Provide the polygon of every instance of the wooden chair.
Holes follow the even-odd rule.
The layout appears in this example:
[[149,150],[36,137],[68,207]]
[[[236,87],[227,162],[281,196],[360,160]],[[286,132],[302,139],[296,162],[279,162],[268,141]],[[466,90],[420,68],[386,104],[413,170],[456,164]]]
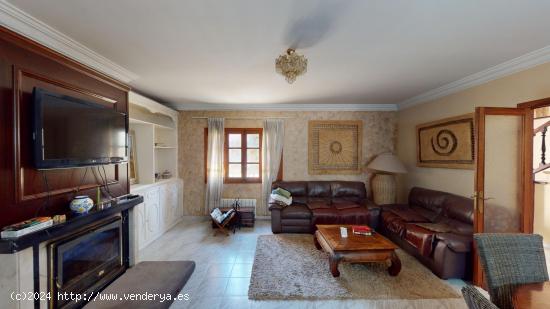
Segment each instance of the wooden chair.
[[214,236],[216,236],[218,232],[221,232],[227,236],[231,235],[230,234],[230,230],[229,232],[226,227],[228,226],[228,225],[232,220],[236,213],[237,212],[233,212],[222,222],[220,223],[213,219],[212,220],[215,224],[217,227],[214,232]]

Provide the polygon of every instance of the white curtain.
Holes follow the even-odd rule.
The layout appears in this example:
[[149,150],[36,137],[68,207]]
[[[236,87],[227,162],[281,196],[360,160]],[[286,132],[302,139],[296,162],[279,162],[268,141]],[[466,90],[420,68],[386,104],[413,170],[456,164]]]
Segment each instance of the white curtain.
[[284,137],[284,121],[279,119],[266,119],[264,121],[262,145],[262,161],[263,165],[262,174],[262,188],[265,214],[267,214],[267,208],[269,196],[271,192],[271,183],[276,180],[281,162]]
[[205,201],[205,209],[208,214],[215,208],[220,207],[223,187],[223,165],[224,143],[224,118],[208,118],[208,139],[207,162],[207,185]]

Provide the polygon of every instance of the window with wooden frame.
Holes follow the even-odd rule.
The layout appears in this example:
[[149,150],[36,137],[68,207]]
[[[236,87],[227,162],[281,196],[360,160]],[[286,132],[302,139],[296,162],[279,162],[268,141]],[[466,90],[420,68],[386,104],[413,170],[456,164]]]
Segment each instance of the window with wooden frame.
[[225,129],[224,156],[224,178],[226,183],[231,183],[235,182],[239,183],[246,182],[258,183],[261,182],[262,154],[261,155],[262,139],[262,129],[253,128],[239,129],[229,128]]
[[[262,183],[262,177],[261,172],[262,170],[262,138],[263,128],[226,128],[224,138],[224,183]],[[205,183],[207,178],[207,169],[206,164],[207,153],[208,129],[205,127],[204,136],[205,145],[204,150],[205,165],[204,169],[205,173]],[[277,180],[282,180],[282,173],[283,159],[282,157],[277,177]]]

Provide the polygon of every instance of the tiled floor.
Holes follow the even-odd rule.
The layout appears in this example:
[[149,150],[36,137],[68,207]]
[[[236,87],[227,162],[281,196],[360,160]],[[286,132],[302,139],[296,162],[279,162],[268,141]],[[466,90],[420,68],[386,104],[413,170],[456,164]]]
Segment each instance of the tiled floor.
[[[253,301],[248,299],[248,288],[258,235],[271,234],[269,221],[257,220],[255,228],[244,228],[228,237],[220,235],[214,237],[209,222],[192,220],[184,220],[144,250],[142,260],[192,260],[196,262],[196,269],[181,293],[189,293],[190,301],[175,302],[171,308],[206,308],[210,309],[221,308],[333,308],[382,308],[386,309],[401,308],[467,308],[462,299],[450,300],[419,300],[415,301],[395,300],[370,301],[366,300],[303,301]],[[460,280],[450,280],[449,283],[458,290],[464,283]]]

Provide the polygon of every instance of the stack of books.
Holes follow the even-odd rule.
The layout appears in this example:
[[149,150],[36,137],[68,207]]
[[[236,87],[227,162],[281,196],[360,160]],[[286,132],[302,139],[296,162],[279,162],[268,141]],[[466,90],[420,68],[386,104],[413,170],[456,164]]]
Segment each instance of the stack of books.
[[373,231],[370,227],[366,226],[352,226],[352,230],[353,234],[358,235],[371,236],[373,235]]
[[4,239],[7,238],[16,238],[40,230],[44,229],[53,225],[53,219],[50,217],[36,217],[31,219],[7,226],[3,228],[0,234],[0,237]]

